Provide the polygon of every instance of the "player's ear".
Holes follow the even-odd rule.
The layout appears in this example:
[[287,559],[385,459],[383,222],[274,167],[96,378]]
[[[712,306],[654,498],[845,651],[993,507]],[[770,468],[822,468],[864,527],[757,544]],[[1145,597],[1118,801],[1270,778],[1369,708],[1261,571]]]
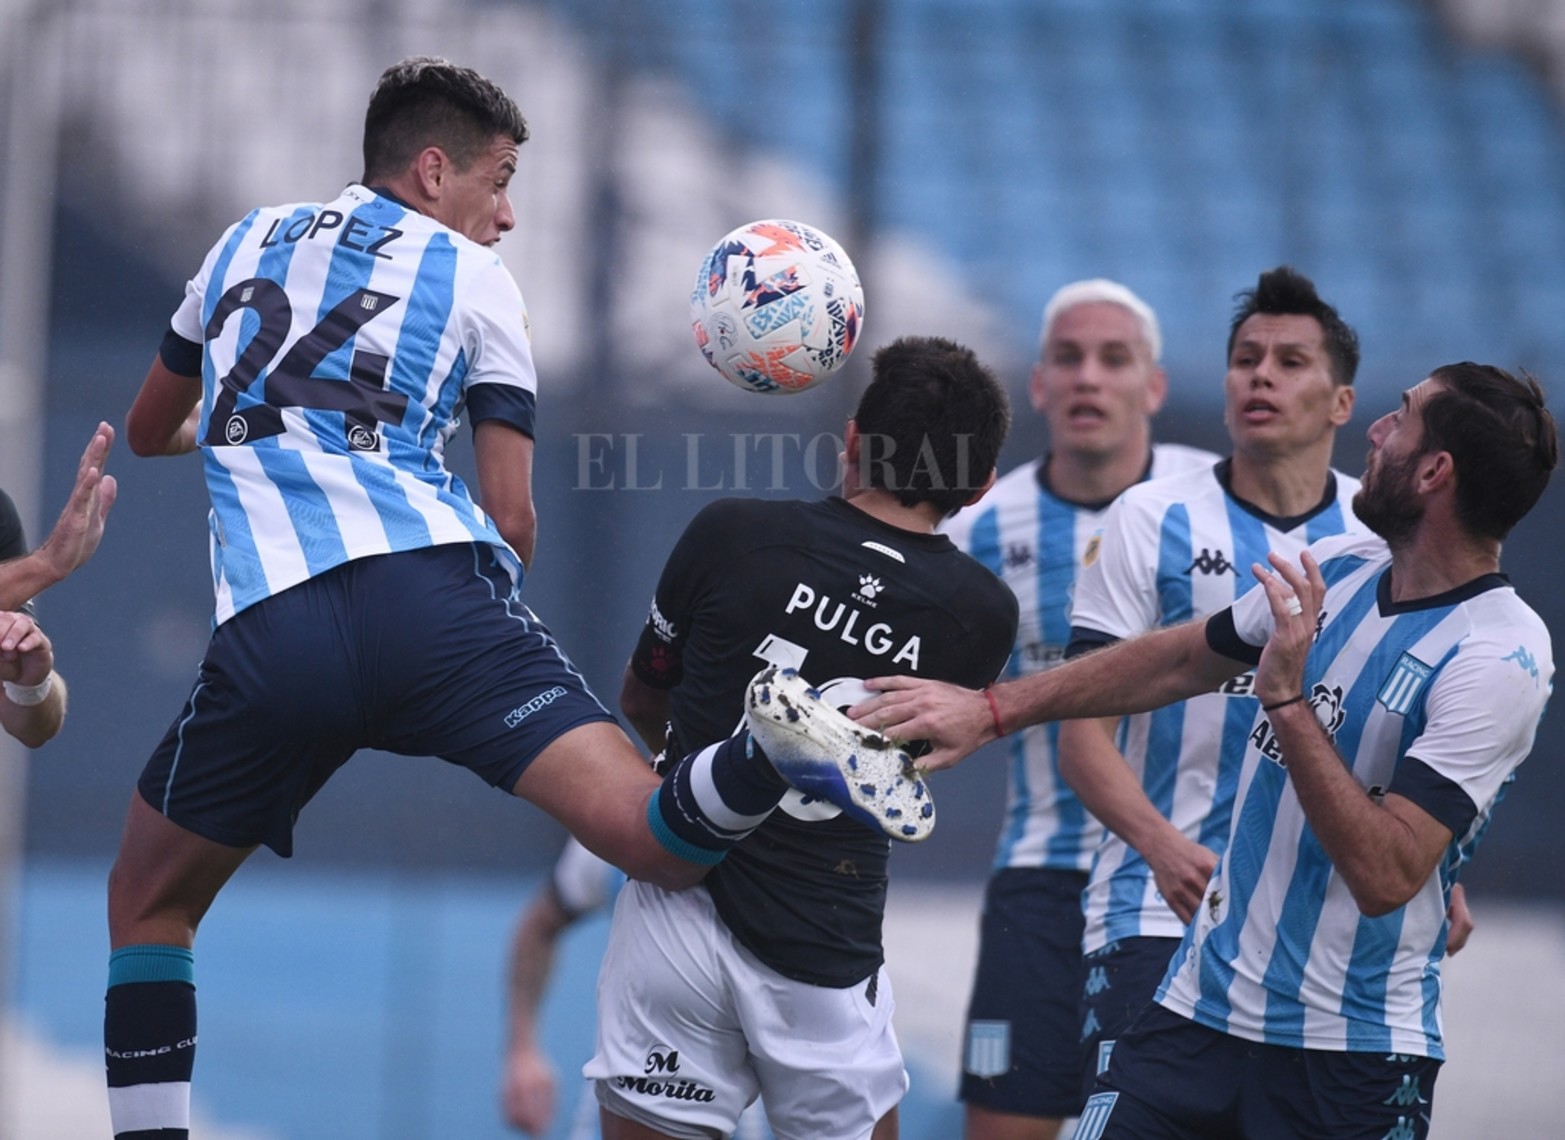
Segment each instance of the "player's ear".
[[1421,493],[1431,493],[1456,483],[1457,475],[1452,455],[1447,451],[1430,451],[1419,457],[1416,488]]
[[1335,387],[1330,421],[1335,426],[1340,427],[1348,423],[1352,416],[1356,396],[1355,389],[1349,384],[1340,384]]
[[423,149],[415,158],[413,164],[413,174],[418,186],[427,198],[436,200],[440,197],[442,186],[449,174],[450,162],[444,151],[440,147],[430,146]]
[[1143,407],[1145,412],[1148,416],[1156,415],[1164,405],[1167,395],[1167,377],[1164,368],[1154,366],[1148,380],[1146,388]]
[[847,421],[844,433],[844,450],[843,455],[844,463],[850,468],[857,465],[861,441],[861,436],[855,420],[851,419]]

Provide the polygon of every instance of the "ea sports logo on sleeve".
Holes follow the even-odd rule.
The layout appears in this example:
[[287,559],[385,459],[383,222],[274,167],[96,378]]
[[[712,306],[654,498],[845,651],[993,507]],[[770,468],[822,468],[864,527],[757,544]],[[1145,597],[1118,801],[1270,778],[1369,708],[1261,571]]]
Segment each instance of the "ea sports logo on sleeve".
[[347,440],[350,450],[367,452],[377,450],[379,445],[380,438],[378,433],[371,428],[358,424],[350,425],[347,435]]

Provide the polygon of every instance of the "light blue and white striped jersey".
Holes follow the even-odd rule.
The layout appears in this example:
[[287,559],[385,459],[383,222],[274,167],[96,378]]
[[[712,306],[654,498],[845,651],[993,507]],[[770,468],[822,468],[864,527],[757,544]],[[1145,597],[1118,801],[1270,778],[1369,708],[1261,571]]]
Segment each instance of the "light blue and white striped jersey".
[[[1328,496],[1306,517],[1273,519],[1238,500],[1226,488],[1227,460],[1215,467],[1141,484],[1128,490],[1108,513],[1099,555],[1080,576],[1071,625],[1121,639],[1204,616],[1229,606],[1253,584],[1252,563],[1264,563],[1270,550],[1293,558],[1312,541],[1361,527],[1349,506],[1359,481],[1332,471]],[[1151,802],[1187,837],[1222,853],[1247,736],[1257,708],[1251,674],[1245,674],[1214,693],[1124,719],[1117,742]],[[1105,829],[1093,858],[1084,899],[1086,954],[1124,937],[1181,937],[1186,927],[1161,896],[1145,858],[1116,835]]]
[[229,229],[208,255],[171,322],[174,334],[203,346],[201,442],[211,503],[210,538],[217,624],[252,604],[353,558],[455,542],[488,541],[519,578],[520,564],[462,484],[445,466],[442,452],[475,385],[506,385],[529,411],[537,389],[522,296],[496,253],[364,186],[351,185],[335,202],[259,208]]
[[[1016,468],[999,481],[979,503],[960,512],[941,528],[957,545],[1002,579],[1017,597],[1020,613],[1017,641],[1002,677],[1007,679],[1039,672],[1061,662],[1068,641],[1071,599],[1080,566],[1094,556],[1109,504],[1080,505],[1056,496],[1045,484],[1043,459]],[[1060,777],[1056,757],[1057,725],[1028,726],[997,744],[1008,756],[1008,801],[993,867],[1039,867],[1086,871],[1102,829]],[[1217,463],[1215,453],[1175,444],[1154,445],[1148,477],[1156,478]]]
[[[1542,622],[1498,573],[1439,596],[1405,604],[1390,600],[1388,550],[1377,538],[1345,536],[1313,548],[1328,586],[1321,625],[1305,666],[1304,690],[1355,779],[1377,800],[1390,788],[1443,820],[1452,818],[1454,801],[1465,814],[1437,871],[1409,903],[1377,919],[1362,915],[1307,823],[1264,714],[1256,716],[1245,753],[1231,837],[1203,904],[1158,995],[1163,1006],[1236,1037],[1311,1049],[1443,1057],[1440,996],[1449,889],[1457,866],[1472,853],[1514,771],[1528,754],[1552,684],[1551,640]],[[1252,646],[1263,645],[1273,626],[1263,591],[1257,590],[1233,606],[1238,639]]]

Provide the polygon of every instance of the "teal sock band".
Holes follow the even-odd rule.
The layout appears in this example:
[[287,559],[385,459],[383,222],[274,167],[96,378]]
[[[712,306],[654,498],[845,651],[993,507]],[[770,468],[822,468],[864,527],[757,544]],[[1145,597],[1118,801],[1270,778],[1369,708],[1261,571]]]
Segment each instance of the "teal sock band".
[[183,982],[194,985],[193,951],[189,948],[152,944],[123,947],[110,953],[108,986],[147,982]]
[[671,829],[663,818],[660,808],[661,794],[655,794],[649,799],[647,814],[650,829],[655,839],[666,850],[682,860],[704,866],[713,866],[724,859],[726,849],[716,851],[695,846],[682,838]]

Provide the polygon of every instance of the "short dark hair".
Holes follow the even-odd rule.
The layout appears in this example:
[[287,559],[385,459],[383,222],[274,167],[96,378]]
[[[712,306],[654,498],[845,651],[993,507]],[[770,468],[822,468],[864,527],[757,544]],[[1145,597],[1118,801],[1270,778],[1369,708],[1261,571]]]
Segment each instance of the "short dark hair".
[[1538,501],[1559,459],[1556,426],[1539,383],[1524,371],[1519,379],[1499,367],[1468,362],[1444,365],[1429,374],[1440,385],[1419,410],[1424,432],[1423,454],[1443,450],[1452,456],[1457,476],[1456,507],[1459,521],[1472,533],[1502,540]]
[[1284,265],[1261,273],[1255,287],[1235,294],[1236,307],[1227,344],[1227,357],[1231,358],[1239,330],[1245,321],[1257,314],[1280,315],[1301,315],[1314,317],[1321,327],[1334,381],[1340,385],[1352,385],[1359,362],[1360,352],[1357,334],[1340,316],[1335,308],[1321,299],[1313,282],[1290,266]]
[[364,178],[366,183],[400,174],[426,146],[439,146],[460,170],[465,170],[502,134],[520,144],[530,137],[526,122],[515,103],[498,86],[471,69],[457,66],[440,57],[408,57],[386,69],[377,83],[366,112],[363,140]]
[[859,466],[862,486],[891,490],[903,505],[935,504],[944,516],[955,512],[983,487],[995,467],[1010,424],[1009,402],[1003,385],[970,349],[944,338],[904,336],[881,348],[874,354],[871,379],[853,416],[861,439]]

